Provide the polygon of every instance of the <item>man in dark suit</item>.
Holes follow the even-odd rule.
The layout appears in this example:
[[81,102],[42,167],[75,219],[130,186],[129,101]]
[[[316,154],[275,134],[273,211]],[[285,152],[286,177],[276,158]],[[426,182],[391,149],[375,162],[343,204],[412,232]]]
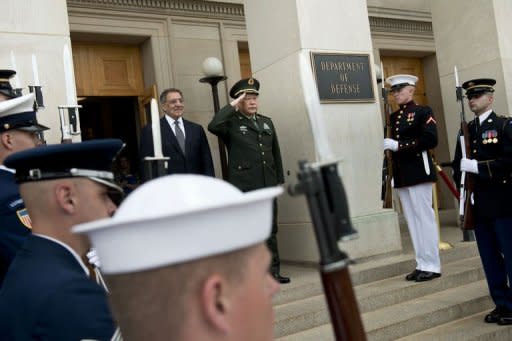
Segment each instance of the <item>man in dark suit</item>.
[[71,227],[77,224],[110,217],[114,212],[122,189],[113,183],[112,162],[122,147],[122,141],[113,139],[85,141],[81,143],[44,146],[16,153],[6,158],[5,165],[16,170],[15,178],[19,185],[20,193],[31,216],[33,234],[29,235],[10,266],[0,293],[0,333],[2,340],[80,340],[85,339],[110,340],[116,329],[109,309],[105,290],[89,277],[90,271],[82,259],[90,248],[88,237],[71,233]]
[[432,184],[436,179],[436,172],[428,150],[435,148],[438,142],[437,137],[437,124],[430,107],[417,105],[413,99],[417,77],[412,75],[395,75],[385,79],[391,86],[391,92],[396,102],[400,106],[398,110],[391,114],[390,118],[392,138],[384,138],[384,150],[391,150],[393,162],[393,180],[394,186],[397,190],[414,247],[416,262],[416,268],[404,278],[407,280],[419,282],[428,281],[441,276],[441,264],[439,254],[439,242],[438,229],[432,205]]
[[[171,88],[163,91],[160,96],[160,101],[162,109],[165,113],[164,117],[160,119],[160,124],[163,156],[169,157],[168,164],[168,174],[185,173],[200,174],[210,176],[215,176],[213,164],[210,149],[204,129],[199,125],[190,121],[183,119],[184,109],[184,99],[182,93],[179,89]],[[143,163],[145,157],[154,155],[151,125],[147,125],[142,131],[140,145],[140,154]]]
[[[216,113],[208,127],[209,131],[222,139],[227,147],[229,160],[228,181],[245,192],[266,187],[274,186],[284,183],[284,179],[281,155],[276,130],[270,117],[257,113],[258,109],[259,81],[253,78],[239,80],[230,90],[230,95],[234,100]],[[267,239],[267,244],[272,253],[272,262],[270,270],[273,276],[282,284],[289,283],[291,279],[280,275],[280,262],[277,241],[277,204],[274,200],[273,226],[271,236]]]
[[512,122],[509,118],[497,115],[492,109],[495,79],[474,79],[463,83],[462,87],[465,89],[471,111],[475,113],[475,119],[468,124],[470,147],[470,154],[464,158],[458,142],[453,163],[455,180],[460,184],[461,172],[471,173],[475,183],[472,200],[475,220],[474,232],[491,296],[496,306],[494,310],[485,316],[484,321],[488,323],[497,323],[501,325],[507,325],[512,324],[512,291],[511,287],[512,275],[512,212],[510,202],[512,194]]
[[[16,98],[12,98],[4,101],[0,99],[0,217],[0,287],[9,266],[17,252],[31,231],[31,221],[23,201],[20,196],[13,169],[6,168],[3,161],[10,155],[16,152],[35,147],[41,143],[39,132],[49,129],[36,121],[36,113],[33,109],[34,95],[29,94]],[[0,93],[6,96],[14,96],[11,87],[0,82]]]

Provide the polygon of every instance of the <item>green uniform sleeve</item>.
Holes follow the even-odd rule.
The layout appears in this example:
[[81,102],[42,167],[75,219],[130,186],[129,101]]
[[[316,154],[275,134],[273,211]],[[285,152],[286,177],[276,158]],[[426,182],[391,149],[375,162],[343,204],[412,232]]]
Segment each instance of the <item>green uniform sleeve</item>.
[[228,138],[229,134],[229,128],[230,123],[229,122],[231,118],[235,115],[236,111],[230,104],[228,104],[215,114],[212,120],[208,125],[208,129],[211,133],[216,135],[224,139]]

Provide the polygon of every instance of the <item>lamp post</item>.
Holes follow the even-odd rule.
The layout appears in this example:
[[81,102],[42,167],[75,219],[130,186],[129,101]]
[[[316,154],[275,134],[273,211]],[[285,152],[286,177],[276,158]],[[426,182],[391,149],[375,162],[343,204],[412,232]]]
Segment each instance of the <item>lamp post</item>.
[[[222,62],[221,64],[220,60],[214,57],[210,57],[205,59],[202,65],[203,72],[207,76],[198,80],[202,83],[207,83],[211,85],[214,108],[214,115],[220,110],[217,86],[219,82],[227,79],[227,77],[222,75],[223,71]],[[220,137],[218,137],[218,142],[221,165],[222,177],[226,181],[228,173],[227,164],[227,160],[226,149],[224,143]]]

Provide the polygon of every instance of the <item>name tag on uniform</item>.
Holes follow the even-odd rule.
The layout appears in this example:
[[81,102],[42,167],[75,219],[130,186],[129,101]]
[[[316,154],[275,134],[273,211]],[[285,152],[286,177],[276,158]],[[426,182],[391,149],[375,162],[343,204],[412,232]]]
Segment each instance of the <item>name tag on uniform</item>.
[[241,133],[243,134],[247,133],[248,129],[247,126],[243,125],[242,124],[239,128]]

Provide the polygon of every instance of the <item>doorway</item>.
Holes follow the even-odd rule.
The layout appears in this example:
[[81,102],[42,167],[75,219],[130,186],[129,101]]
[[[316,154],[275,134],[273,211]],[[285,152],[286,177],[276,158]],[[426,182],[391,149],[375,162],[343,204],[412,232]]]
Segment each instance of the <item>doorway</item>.
[[128,159],[129,166],[133,173],[138,173],[139,156],[138,147],[139,135],[141,128],[139,120],[138,105],[138,97],[129,96],[125,97],[115,97],[92,96],[83,98],[79,103],[83,106],[80,110],[80,124],[83,141],[95,139],[112,138],[117,138],[122,140],[126,144],[120,154]]
[[91,41],[82,41],[72,40],[73,61],[77,93],[80,106],[80,124],[83,140],[107,138],[119,138],[126,144],[121,154],[124,166],[127,160],[130,167],[135,174],[139,172],[139,156],[138,145],[140,130],[147,121],[141,119],[141,111],[140,102],[146,95],[146,89],[144,88],[141,49],[139,44],[108,44]]

